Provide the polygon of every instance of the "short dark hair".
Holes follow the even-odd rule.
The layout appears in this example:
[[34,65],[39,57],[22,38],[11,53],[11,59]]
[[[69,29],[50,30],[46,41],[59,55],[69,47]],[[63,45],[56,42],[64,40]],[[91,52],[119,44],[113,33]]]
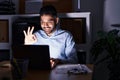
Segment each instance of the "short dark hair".
[[54,17],[57,17],[57,12],[54,6],[50,5],[46,5],[48,6],[43,6],[40,10],[39,14],[41,15],[39,16],[46,15],[50,15]]

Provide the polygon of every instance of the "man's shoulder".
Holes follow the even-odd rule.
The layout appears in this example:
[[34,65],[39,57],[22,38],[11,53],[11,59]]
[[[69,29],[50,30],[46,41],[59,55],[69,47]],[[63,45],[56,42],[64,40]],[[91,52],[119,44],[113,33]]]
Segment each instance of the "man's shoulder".
[[59,29],[58,28],[58,33],[61,33],[71,35],[71,32],[67,30]]
[[39,36],[42,35],[40,36],[44,35],[44,31],[42,30],[38,30],[32,34],[36,34],[34,35]]

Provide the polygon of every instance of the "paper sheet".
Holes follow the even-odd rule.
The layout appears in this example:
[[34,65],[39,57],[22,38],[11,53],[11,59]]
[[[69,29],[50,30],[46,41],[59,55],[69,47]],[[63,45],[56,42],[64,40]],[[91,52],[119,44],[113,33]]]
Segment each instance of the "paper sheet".
[[65,65],[61,65],[57,66],[55,70],[56,70],[56,73],[60,73],[64,74],[71,73],[76,74],[87,73],[91,73],[93,71],[86,66],[87,65],[81,64],[63,64]]

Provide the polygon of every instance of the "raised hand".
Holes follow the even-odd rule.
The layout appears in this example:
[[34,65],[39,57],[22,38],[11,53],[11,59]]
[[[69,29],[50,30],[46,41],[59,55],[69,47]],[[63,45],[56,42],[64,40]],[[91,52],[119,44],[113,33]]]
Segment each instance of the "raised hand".
[[32,27],[31,31],[29,26],[27,32],[24,30],[23,33],[24,31],[25,40],[24,38],[24,43],[25,45],[29,45],[35,43],[37,40],[36,36],[33,34],[34,27]]

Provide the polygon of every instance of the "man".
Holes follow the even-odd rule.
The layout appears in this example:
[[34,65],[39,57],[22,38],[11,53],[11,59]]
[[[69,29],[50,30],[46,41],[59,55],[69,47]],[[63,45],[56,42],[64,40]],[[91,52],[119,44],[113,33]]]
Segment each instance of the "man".
[[75,43],[73,39],[73,37],[71,33],[65,30],[60,29],[57,25],[59,21],[59,18],[57,16],[57,12],[55,8],[52,6],[50,5],[46,6],[45,6],[41,8],[40,13],[40,22],[42,30],[39,30],[37,31],[33,34],[34,27],[33,26],[31,30],[29,26],[27,32],[24,31],[25,39],[25,45],[31,45],[29,44],[38,45],[49,45],[50,50],[50,54],[51,60],[50,58],[51,66],[51,67],[55,67],[57,64],[62,63],[77,63],[77,56],[75,48]]

